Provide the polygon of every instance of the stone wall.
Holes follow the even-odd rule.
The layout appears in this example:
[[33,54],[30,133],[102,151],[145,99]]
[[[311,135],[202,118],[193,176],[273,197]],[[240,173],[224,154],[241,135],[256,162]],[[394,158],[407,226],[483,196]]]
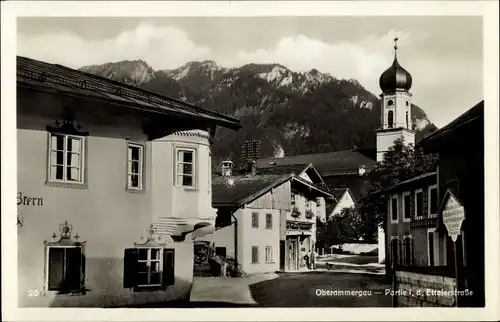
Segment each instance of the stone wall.
[[456,304],[456,283],[454,278],[450,277],[403,271],[396,271],[395,284],[396,306],[401,307],[454,307]]

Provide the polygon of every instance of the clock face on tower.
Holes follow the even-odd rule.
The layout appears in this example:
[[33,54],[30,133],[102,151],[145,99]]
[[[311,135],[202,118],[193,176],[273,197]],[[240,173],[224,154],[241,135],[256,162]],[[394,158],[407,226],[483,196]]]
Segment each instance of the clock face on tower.
[[388,100],[387,104],[388,106],[392,106],[393,104],[393,100]]

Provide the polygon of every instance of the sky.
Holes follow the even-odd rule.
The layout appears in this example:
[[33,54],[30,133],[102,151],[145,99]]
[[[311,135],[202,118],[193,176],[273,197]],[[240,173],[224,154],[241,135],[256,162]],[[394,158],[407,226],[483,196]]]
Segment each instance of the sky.
[[174,17],[170,18],[56,17],[17,18],[17,51],[18,55],[77,68],[87,65],[138,59],[144,60],[155,70],[174,69],[190,61],[213,60],[223,67],[235,67],[250,63],[279,63],[294,71],[301,72],[315,69],[338,78],[357,79],[365,88],[377,95],[381,94],[378,83],[381,73],[391,65],[394,57],[393,38],[398,37],[398,61],[413,77],[412,102],[424,109],[431,121],[439,127],[444,126],[483,99],[483,43],[482,20],[481,16],[323,16],[301,17]]

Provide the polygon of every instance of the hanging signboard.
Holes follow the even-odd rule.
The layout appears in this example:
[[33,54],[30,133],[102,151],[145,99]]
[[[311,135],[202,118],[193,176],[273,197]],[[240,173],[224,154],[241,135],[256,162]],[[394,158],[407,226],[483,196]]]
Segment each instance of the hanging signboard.
[[447,193],[448,197],[442,213],[443,218],[443,222],[446,227],[449,236],[452,238],[453,242],[456,242],[457,238],[460,234],[462,223],[465,218],[465,212],[464,208],[458,201],[449,189]]

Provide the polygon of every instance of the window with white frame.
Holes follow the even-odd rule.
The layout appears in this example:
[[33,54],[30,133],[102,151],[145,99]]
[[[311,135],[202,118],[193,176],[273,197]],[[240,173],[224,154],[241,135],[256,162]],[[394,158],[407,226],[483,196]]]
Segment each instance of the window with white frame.
[[196,180],[195,173],[195,168],[196,150],[183,148],[178,148],[176,151],[176,166],[177,172],[176,174],[177,186],[194,188]]
[[272,215],[271,213],[267,213],[266,216],[266,229],[272,229]]
[[398,199],[397,195],[393,195],[390,200],[390,207],[391,219],[391,223],[397,223],[398,221]]
[[437,215],[438,206],[438,202],[437,185],[436,185],[429,186],[428,191],[429,200],[428,203],[428,216],[431,217],[436,217]]
[[162,248],[139,248],[138,251],[137,285],[140,287],[149,286],[162,286]]
[[140,144],[134,143],[129,142],[127,150],[127,188],[135,190],[142,190],[143,188],[144,159],[144,145]]
[[259,251],[258,246],[252,246],[251,251],[251,263],[258,263],[259,261]]
[[164,289],[170,285],[175,285],[175,249],[163,248],[163,245],[144,246],[125,249],[124,260],[123,287],[133,289],[138,292],[143,289],[160,288]]
[[428,261],[428,265],[431,266],[439,266],[439,237],[438,233],[435,228],[428,228],[427,233],[427,241]]
[[318,197],[316,199],[316,206],[318,209],[321,205],[321,199],[322,198]]
[[411,216],[412,218],[411,211],[411,196],[410,192],[404,192],[403,195],[403,221],[407,222],[411,221]]
[[252,228],[259,228],[259,213],[257,212],[252,212]]
[[85,138],[81,136],[69,135],[63,134],[49,133],[49,156],[48,181],[53,182],[82,183],[84,182],[84,150]]
[[414,198],[414,204],[415,218],[419,218],[423,217],[423,191],[422,189],[418,189],[415,191]]
[[291,206],[293,209],[296,205],[296,196],[293,192],[291,195]]
[[272,246],[266,246],[265,251],[265,261],[266,263],[270,263],[273,262],[272,250]]

